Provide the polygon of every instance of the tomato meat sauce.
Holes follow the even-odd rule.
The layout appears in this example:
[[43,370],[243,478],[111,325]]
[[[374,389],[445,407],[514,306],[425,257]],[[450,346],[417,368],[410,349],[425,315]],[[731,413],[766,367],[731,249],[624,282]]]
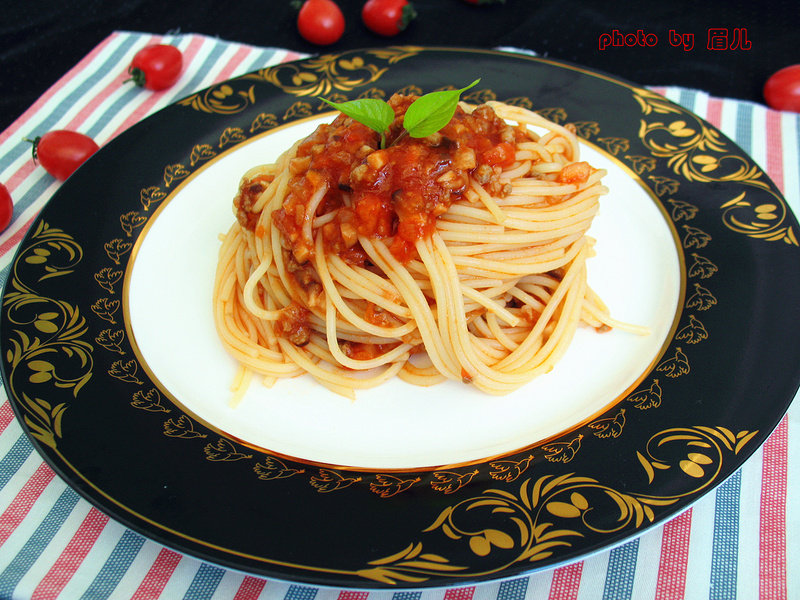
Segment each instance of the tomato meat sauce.
[[[309,235],[308,221],[320,219],[325,251],[335,253],[350,263],[364,265],[367,256],[358,242],[359,236],[386,240],[393,255],[403,264],[416,257],[415,242],[432,234],[437,219],[467,190],[471,175],[483,185],[496,181],[501,171],[514,163],[518,133],[495,114],[489,106],[479,106],[470,115],[459,107],[450,123],[438,132],[425,138],[411,138],[402,127],[403,115],[415,97],[395,95],[388,102],[395,112],[395,119],[388,131],[386,148],[380,149],[380,134],[344,115],[338,116],[333,123],[322,125],[300,144],[290,166],[292,174],[283,206],[272,215],[285,246],[299,263],[307,261],[314,253],[314,242]],[[253,218],[247,215],[246,200],[239,208],[239,221],[253,230]],[[323,188],[325,193],[320,201],[319,194]]]

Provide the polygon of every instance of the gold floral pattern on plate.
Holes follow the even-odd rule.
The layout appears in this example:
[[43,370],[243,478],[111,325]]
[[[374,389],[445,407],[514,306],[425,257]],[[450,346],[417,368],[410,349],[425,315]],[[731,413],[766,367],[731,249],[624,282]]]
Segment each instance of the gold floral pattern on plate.
[[[653,157],[666,159],[666,165],[677,175],[692,183],[713,183],[736,182],[751,189],[741,192],[721,205],[723,223],[731,230],[751,237],[768,241],[781,241],[794,246],[798,245],[797,235],[789,220],[789,211],[785,201],[770,183],[762,170],[749,159],[723,139],[721,134],[694,114],[672,103],[662,96],[648,90],[636,89],[633,94],[644,115],[651,119],[641,119],[638,135]],[[673,181],[672,194],[677,190],[678,181]]]
[[[62,435],[62,419],[71,399],[75,397],[92,376],[94,347],[85,339],[88,333],[88,326],[78,307],[70,302],[44,296],[36,291],[36,284],[52,278],[69,276],[83,257],[83,250],[71,235],[42,221],[35,228],[27,245],[16,257],[3,300],[8,326],[12,327],[5,359],[8,365],[8,385],[24,412],[23,420],[38,441],[54,449]],[[70,396],[59,402],[58,390],[67,390]],[[36,393],[27,393],[21,389],[31,390],[30,383]]]
[[[356,572],[362,577],[387,584],[420,583],[437,576],[473,577],[502,571],[517,563],[534,563],[547,559],[572,546],[574,541],[594,534],[604,535],[646,527],[655,521],[654,507],[669,506],[714,484],[720,475],[723,461],[741,452],[758,432],[742,431],[735,433],[724,427],[692,426],[665,429],[649,438],[643,452],[637,451],[636,456],[644,472],[643,486],[652,485],[659,476],[679,479],[684,489],[668,495],[623,490],[600,480],[570,472],[560,475],[549,474],[527,478],[516,488],[490,488],[446,507],[422,533],[425,540],[412,542],[398,553],[368,562],[369,566]],[[459,555],[459,562],[447,557],[452,552]]]
[[[352,51],[335,54],[327,54],[304,61],[284,63],[259,70],[192,95],[178,103],[202,112],[221,114],[236,114],[256,103],[256,85],[252,82],[266,82],[290,95],[309,97],[328,96],[335,93],[347,93],[376,82],[395,63],[417,55],[422,49],[410,46],[368,50],[361,53]],[[312,109],[309,103],[304,103],[294,108],[290,116],[296,115],[299,111]]]

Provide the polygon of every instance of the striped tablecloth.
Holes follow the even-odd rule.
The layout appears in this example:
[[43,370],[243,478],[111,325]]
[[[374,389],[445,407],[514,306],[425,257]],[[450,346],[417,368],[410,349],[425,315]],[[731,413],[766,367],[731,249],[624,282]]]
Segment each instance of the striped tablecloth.
[[[77,494],[40,459],[17,422],[3,390],[0,397],[0,600],[137,598],[236,599],[339,600],[604,599],[761,598],[775,600],[800,597],[800,406],[795,405],[765,445],[734,475],[679,516],[629,542],[570,565],[519,578],[476,586],[401,592],[324,589],[248,576],[171,551],[109,519]],[[15,250],[35,217],[60,184],[30,159],[30,144],[22,140],[53,129],[74,129],[90,135],[101,145],[151,113],[192,92],[253,69],[300,57],[286,50],[252,47],[197,35],[156,36],[142,33],[119,32],[112,34],[63,77],[0,136],[0,178],[11,192],[15,205],[12,225],[0,235],[0,283],[5,282]],[[713,123],[748,152],[782,190],[796,213],[800,210],[800,115],[771,111],[757,104],[710,97],[699,91],[675,88],[652,88]],[[182,49],[187,67],[180,81],[168,91],[154,93],[121,83],[126,78],[125,67],[139,48],[160,40]]]

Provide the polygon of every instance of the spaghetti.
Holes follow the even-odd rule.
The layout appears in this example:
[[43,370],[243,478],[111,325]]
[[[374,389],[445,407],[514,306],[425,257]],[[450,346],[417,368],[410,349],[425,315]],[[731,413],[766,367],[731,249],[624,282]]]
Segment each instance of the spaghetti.
[[600,180],[605,173],[581,161],[575,132],[524,109],[493,101],[477,108],[460,105],[448,126],[425,139],[409,138],[401,128],[403,112],[414,98],[395,96],[389,102],[397,116],[388,133],[388,147],[380,149],[378,134],[342,114],[288,150],[273,164],[256,167],[243,175],[233,206],[237,219],[222,241],[214,290],[215,320],[221,341],[242,367],[235,386],[240,397],[253,373],[261,373],[266,383],[307,373],[332,391],[352,397],[357,390],[376,386],[396,376],[415,385],[430,385],[449,379],[460,380],[490,394],[506,394],[552,368],[566,350],[580,323],[602,331],[619,326],[587,284],[586,261],[592,254],[593,241],[586,234],[598,207],[598,198],[607,191]]

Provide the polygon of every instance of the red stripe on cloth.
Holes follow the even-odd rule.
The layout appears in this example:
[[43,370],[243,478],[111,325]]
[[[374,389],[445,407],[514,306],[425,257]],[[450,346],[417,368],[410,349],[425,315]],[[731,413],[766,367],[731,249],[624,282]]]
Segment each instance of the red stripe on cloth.
[[548,600],[575,600],[578,596],[582,574],[583,562],[579,562],[558,568],[554,570]]
[[345,590],[340,592],[336,600],[367,600],[370,592],[348,591]]
[[233,600],[256,600],[261,593],[266,584],[266,581],[262,579],[250,576],[246,576],[240,586]]
[[706,120],[713,125],[718,128],[721,126],[721,119],[723,103],[721,99],[709,98],[707,105],[707,109]]
[[148,600],[159,597],[182,558],[180,554],[169,549],[163,548],[158,555],[136,591],[131,598],[131,600]]
[[786,503],[788,460],[788,418],[785,417],[764,444],[763,449],[760,518],[759,561],[759,597],[768,600],[783,600],[787,599],[786,543]]
[[[148,94],[145,98],[113,133],[109,138],[112,139],[128,128],[142,120],[159,100],[166,94],[171,93],[169,89],[161,91],[157,91],[143,90],[143,94]],[[198,36],[192,38],[186,49],[182,51],[184,64],[190,64],[199,51],[204,42],[204,38]]]
[[0,547],[4,544],[13,531],[20,525],[47,486],[53,479],[55,474],[45,463],[41,463],[34,473],[25,484],[0,517]]
[[216,83],[230,79],[233,73],[238,66],[253,52],[253,48],[248,46],[241,46],[226,64],[220,72],[215,76],[214,81]]
[[450,589],[446,590],[442,600],[472,600],[476,587],[467,587],[465,588],[458,588]]
[[10,193],[13,193],[20,184],[39,167],[34,161],[32,155],[31,155],[28,160],[9,177],[6,183],[7,188]]
[[9,402],[7,401],[0,405],[0,432],[1,434],[14,419],[14,415],[13,410]]
[[308,56],[295,52],[291,51],[287,51],[285,56],[281,60],[281,62],[288,62],[299,59],[307,57]]
[[35,215],[27,222],[0,246],[0,256],[2,256],[17,245],[23,238],[37,216]]
[[769,176],[780,190],[784,193],[783,157],[781,123],[781,113],[773,110],[768,110],[766,116],[766,169]]
[[31,596],[31,600],[48,600],[57,597],[72,578],[83,562],[108,522],[108,517],[96,509],[92,508],[84,519],[77,531],[48,572],[41,580]]
[[578,596],[582,574],[583,562],[579,562],[558,568],[554,570],[548,600],[575,600]]
[[166,548],[162,548],[155,560],[134,594],[131,596],[131,600],[150,600],[150,598],[158,598],[164,590],[170,578],[181,560],[181,555]]
[[682,600],[684,595],[688,562],[692,509],[688,509],[665,524],[663,530],[658,572],[654,600]]
[[62,88],[78,73],[82,71],[90,65],[95,59],[119,34],[112,33],[93,49],[79,62],[63,76],[41,96],[37,99],[35,103],[29,108],[19,117],[4,131],[0,135],[0,145],[4,142],[21,128],[23,124],[27,121],[35,114]]

